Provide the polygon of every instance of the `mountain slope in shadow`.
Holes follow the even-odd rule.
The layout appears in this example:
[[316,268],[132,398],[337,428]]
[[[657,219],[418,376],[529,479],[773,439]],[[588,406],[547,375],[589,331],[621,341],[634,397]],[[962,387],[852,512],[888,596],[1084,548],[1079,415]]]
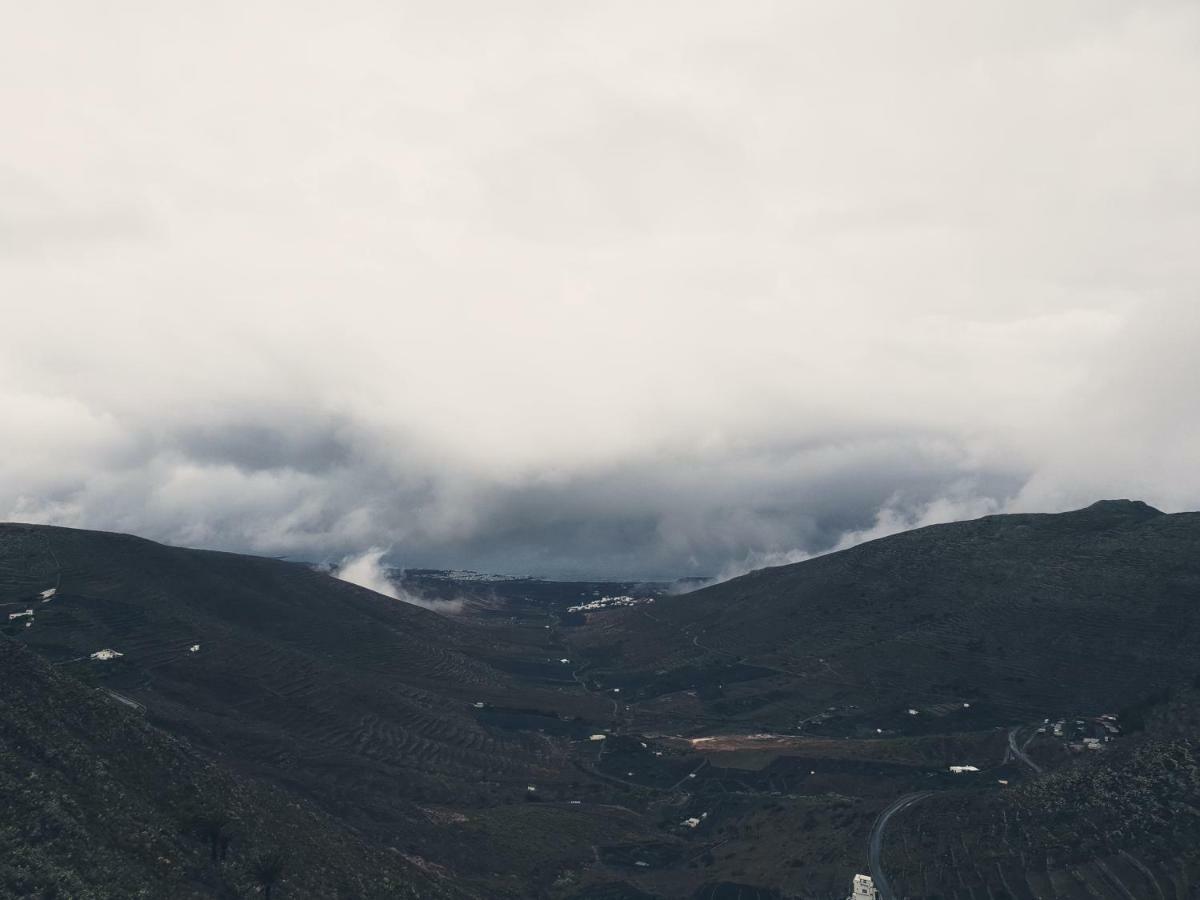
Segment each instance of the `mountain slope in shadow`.
[[0,895],[7,897],[235,897],[251,895],[261,884],[259,864],[277,856],[282,864],[279,876],[283,886],[302,886],[308,896],[409,897],[451,897],[460,895],[434,882],[396,854],[371,849],[358,835],[308,804],[236,774],[196,752],[190,745],[148,724],[139,712],[67,675],[12,640],[0,639],[0,682],[5,686],[0,726],[0,797],[5,798],[0,824]]
[[[547,834],[578,834],[579,842],[569,853],[591,857],[590,843],[608,832],[628,832],[632,815],[614,823],[585,808],[536,818],[525,814],[528,786],[537,785],[541,797],[580,796],[588,780],[572,762],[570,740],[538,731],[493,727],[476,705],[505,706],[536,712],[538,720],[585,733],[608,722],[612,708],[557,671],[558,681],[518,677],[503,667],[532,648],[508,644],[502,635],[345,583],[304,565],[269,559],[169,547],[130,536],[41,526],[3,525],[0,531],[0,625],[9,636],[81,683],[105,689],[167,733],[178,736],[237,774],[295,793],[381,847],[394,848],[434,874],[452,871],[466,882],[489,879],[499,866],[536,869]],[[498,859],[492,835],[518,814],[528,852],[516,859]],[[463,808],[491,810],[487,826],[464,827]],[[92,658],[103,649],[120,654],[107,659]],[[45,603],[41,591],[56,591]]]
[[762,671],[736,687],[727,676],[719,696],[710,691],[704,715],[784,728],[833,706],[844,730],[856,724],[914,730],[932,724],[930,716],[904,716],[908,708],[970,709],[980,723],[1014,722],[1086,708],[1108,708],[1128,704],[1195,674],[1200,646],[1200,513],[1166,514],[1135,501],[1103,501],[1083,510],[1055,515],[1001,515],[906,532],[793,565],[766,569],[693,593],[593,617],[581,643],[606,658],[609,675],[644,692],[679,670],[724,670],[750,662]]

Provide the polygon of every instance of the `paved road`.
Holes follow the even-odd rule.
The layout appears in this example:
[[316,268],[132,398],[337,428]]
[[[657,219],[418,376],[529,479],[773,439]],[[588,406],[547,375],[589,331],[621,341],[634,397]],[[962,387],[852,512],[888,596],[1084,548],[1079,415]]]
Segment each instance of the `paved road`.
[[1008,733],[1008,738],[1009,750],[1012,755],[1021,762],[1030,768],[1036,773],[1041,774],[1042,768],[1025,753],[1024,748],[1032,739],[1032,735],[1022,745],[1018,745],[1018,737],[1022,726],[1017,726],[1010,729]]
[[901,796],[880,813],[871,830],[868,846],[869,869],[880,900],[895,900],[895,895],[882,869],[881,858],[883,839],[890,820],[898,813],[934,795],[933,791],[924,791]]
[[120,693],[110,689],[101,687],[100,690],[114,700],[139,712],[145,712],[145,707],[140,703]]

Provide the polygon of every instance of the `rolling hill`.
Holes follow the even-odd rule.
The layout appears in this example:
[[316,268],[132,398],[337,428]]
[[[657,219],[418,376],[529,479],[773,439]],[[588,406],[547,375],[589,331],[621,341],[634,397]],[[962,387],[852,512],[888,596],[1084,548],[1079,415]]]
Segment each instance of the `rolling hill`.
[[1200,666],[1200,513],[1164,514],[1138,501],[1105,501],[1075,512],[1053,515],[1004,515],[914,530],[789,566],[765,569],[694,593],[595,616],[579,642],[603,662],[594,676],[636,696],[653,697],[663,683],[685,681],[700,691],[700,701],[690,714],[693,727],[737,723],[764,728],[791,728],[805,719],[811,729],[849,734],[885,731],[961,730],[967,721],[991,725],[1090,710],[1114,710],[1193,677]]
[[[593,798],[609,789],[577,768],[571,751],[579,737],[610,721],[611,704],[579,689],[542,624],[480,627],[376,594],[297,563],[168,547],[131,536],[34,526],[0,525],[0,622],[8,638],[48,661],[61,676],[90,687],[238,775],[292,793],[379,847],[392,848],[418,867],[467,886],[478,880],[491,884],[500,865],[512,872],[482,896],[526,896],[523,877],[552,859],[591,856],[590,844],[639,832],[637,815],[601,815],[593,805],[565,808],[567,796]],[[535,725],[521,729],[493,719],[508,707],[527,712]],[[525,849],[505,856],[496,851],[497,835],[511,833]],[[536,788],[544,814],[529,815],[530,786]],[[119,654],[105,660],[92,657],[105,649]],[[488,811],[466,820],[462,810]],[[549,838],[577,837],[573,846]]]

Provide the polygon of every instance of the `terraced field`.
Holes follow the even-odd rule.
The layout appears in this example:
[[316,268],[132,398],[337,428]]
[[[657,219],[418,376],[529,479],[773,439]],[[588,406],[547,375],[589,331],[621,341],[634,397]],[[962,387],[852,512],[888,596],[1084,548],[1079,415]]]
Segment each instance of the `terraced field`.
[[999,794],[953,794],[940,797],[905,812],[904,827],[894,829],[885,850],[886,867],[899,895],[962,898],[1003,894],[1021,900],[1037,898],[1160,898],[1176,900],[1193,897],[1200,886],[1200,741],[1145,736],[1112,749],[1101,758],[1081,761]]
[[11,640],[0,640],[0,682],[5,686],[0,731],[0,896],[95,898],[153,897],[196,898],[251,896],[259,892],[254,863],[264,854],[287,853],[278,895],[462,900],[468,895],[435,880],[398,855],[363,842],[357,833],[302,799],[240,775],[198,753],[185,742],[147,723],[141,713],[81,684]]

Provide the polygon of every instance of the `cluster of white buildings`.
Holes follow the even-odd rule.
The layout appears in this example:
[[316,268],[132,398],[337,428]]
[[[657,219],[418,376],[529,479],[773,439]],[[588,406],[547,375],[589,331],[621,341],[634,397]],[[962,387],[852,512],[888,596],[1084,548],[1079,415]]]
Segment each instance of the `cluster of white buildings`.
[[633,606],[653,602],[653,598],[636,598],[631,596],[624,595],[620,596],[605,596],[595,600],[568,608],[568,612],[583,612],[625,606]]
[[495,582],[529,581],[536,580],[527,576],[517,576],[481,573],[470,570],[450,570],[442,572],[433,572],[423,571],[419,573],[420,577],[452,581],[490,583]]

